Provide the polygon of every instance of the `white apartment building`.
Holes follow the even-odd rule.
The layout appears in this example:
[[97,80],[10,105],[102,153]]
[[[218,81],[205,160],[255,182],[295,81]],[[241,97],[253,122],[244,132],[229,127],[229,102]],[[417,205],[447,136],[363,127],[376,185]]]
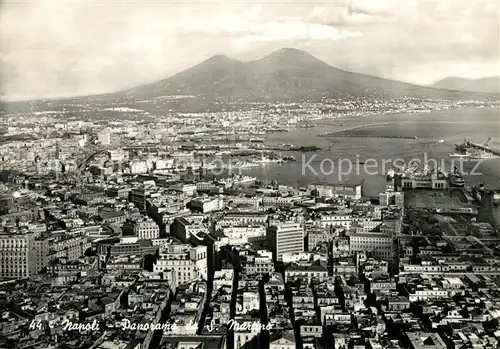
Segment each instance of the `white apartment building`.
[[26,278],[32,275],[36,274],[36,254],[34,248],[34,242],[35,236],[32,234],[0,234],[0,277],[5,278]]
[[195,267],[198,274],[203,280],[207,280],[208,275],[207,252],[207,246],[201,245],[196,247],[192,247],[189,251],[189,255],[191,260],[195,262]]
[[192,248],[188,245],[172,245],[161,251],[160,256],[153,267],[153,271],[156,272],[173,271],[176,275],[177,282],[176,286],[202,278],[206,279],[207,275],[207,255],[206,246],[199,246],[195,248]]
[[194,222],[189,221],[184,217],[176,217],[171,225],[171,234],[179,239],[184,243],[188,243],[192,236],[201,233],[209,233],[208,227],[199,222]]
[[170,169],[174,167],[174,159],[157,159],[155,163],[155,169],[157,170],[161,170]]
[[192,209],[205,213],[221,210],[223,206],[223,200],[218,197],[214,197],[216,198],[198,198],[191,201],[189,205],[190,205],[191,209]]
[[246,269],[247,275],[258,274],[272,273],[274,270],[274,264],[272,258],[272,252],[264,250],[257,251],[257,255],[253,256],[253,262],[249,256],[247,263]]
[[268,217],[265,212],[245,212],[233,211],[225,213],[223,217],[217,221],[217,226],[220,227],[238,225],[264,225],[267,221]]
[[237,226],[223,227],[222,231],[226,237],[227,236],[229,241],[229,245],[242,245],[248,243],[249,238],[262,236],[266,236],[266,227],[262,226]]
[[444,299],[450,297],[447,290],[437,286],[429,286],[419,285],[413,290],[409,290],[409,301],[412,302],[424,301],[434,299]]
[[234,205],[249,205],[253,206],[254,209],[258,209],[262,204],[263,200],[261,197],[235,197],[231,199]]
[[350,253],[353,255],[357,252],[370,252],[374,256],[385,258],[392,258],[393,254],[394,244],[392,234],[383,232],[358,232],[349,236]]
[[243,292],[243,301],[240,309],[237,309],[237,311],[243,313],[247,313],[252,310],[259,310],[260,304],[259,293],[257,292],[253,292],[245,291],[247,292]]
[[382,225],[382,221],[380,220],[374,219],[370,217],[362,217],[354,218],[354,216],[352,220],[353,226],[356,224],[362,227],[361,230],[364,232],[369,232],[381,226]]
[[197,186],[193,184],[186,184],[182,186],[182,192],[185,198],[186,197],[193,197],[197,189]]
[[266,237],[268,248],[272,251],[274,260],[282,260],[283,254],[287,253],[304,252],[304,229],[299,223],[277,223],[267,228],[266,233]]
[[149,169],[147,161],[134,161],[130,163],[130,173],[133,174],[140,174],[147,173]]
[[269,206],[281,208],[286,208],[291,207],[294,203],[296,201],[300,198],[298,197],[267,197],[267,196],[262,198],[262,205],[265,206]]
[[347,230],[351,228],[352,219],[352,215],[349,213],[338,213],[334,214],[326,215],[320,217],[319,225],[324,228],[336,227],[340,227]]

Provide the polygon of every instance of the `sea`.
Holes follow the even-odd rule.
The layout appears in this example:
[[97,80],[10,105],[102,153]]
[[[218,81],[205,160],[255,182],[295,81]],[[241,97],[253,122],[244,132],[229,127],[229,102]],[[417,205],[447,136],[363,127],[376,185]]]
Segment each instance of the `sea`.
[[[446,172],[456,169],[462,173],[467,186],[482,184],[491,189],[500,189],[500,159],[472,160],[450,159],[449,154],[455,152],[455,145],[462,143],[467,139],[480,144],[488,143],[488,147],[500,150],[500,108],[477,108],[475,109],[454,109],[417,113],[382,114],[378,115],[331,119],[318,121],[315,127],[293,129],[287,132],[274,133],[267,136],[266,142],[275,145],[290,144],[297,146],[318,146],[321,150],[303,153],[298,152],[282,153],[281,155],[292,155],[298,160],[294,162],[262,164],[258,167],[242,170],[243,174],[256,177],[263,180],[275,180],[280,184],[304,187],[311,183],[359,183],[364,180],[363,195],[376,197],[384,189],[387,182],[387,172],[392,168],[404,166],[417,166],[422,167],[427,163],[429,168],[438,167]],[[343,136],[339,132],[349,130],[349,137]],[[335,132],[325,138],[318,135]],[[500,218],[500,207],[497,213]]]

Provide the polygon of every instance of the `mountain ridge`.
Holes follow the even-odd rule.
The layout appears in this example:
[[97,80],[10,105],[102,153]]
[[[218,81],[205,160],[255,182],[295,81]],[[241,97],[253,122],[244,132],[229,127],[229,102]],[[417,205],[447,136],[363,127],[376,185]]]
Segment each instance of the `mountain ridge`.
[[500,94],[500,76],[494,76],[476,79],[471,79],[453,76],[452,76],[439,80],[430,86],[437,88],[454,90],[461,91],[466,91],[488,93],[495,93]]
[[418,85],[342,70],[326,63],[308,52],[292,48],[281,48],[259,59],[247,62],[232,59],[224,55],[216,55],[169,78],[125,91],[126,96],[145,99],[168,95],[184,94],[216,97],[224,99],[273,100],[280,101],[301,99],[312,100],[320,100],[325,97],[363,96],[372,95],[384,98],[405,97],[403,96],[439,99],[459,99],[469,96],[478,97],[477,92],[458,91]]

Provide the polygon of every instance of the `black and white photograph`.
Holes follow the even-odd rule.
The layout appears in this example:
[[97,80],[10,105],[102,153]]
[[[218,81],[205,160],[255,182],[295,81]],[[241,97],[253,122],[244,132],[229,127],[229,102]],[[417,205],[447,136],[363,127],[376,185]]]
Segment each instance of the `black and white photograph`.
[[500,349],[500,0],[268,0],[2,0],[0,12],[0,349]]

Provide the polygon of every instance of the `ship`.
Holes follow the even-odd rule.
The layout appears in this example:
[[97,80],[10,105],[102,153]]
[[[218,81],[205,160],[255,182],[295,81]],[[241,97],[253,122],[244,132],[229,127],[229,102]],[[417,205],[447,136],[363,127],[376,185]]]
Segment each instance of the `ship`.
[[239,167],[243,169],[248,168],[259,167],[259,164],[252,162],[245,162]]
[[257,179],[258,178],[254,177],[247,176],[237,175],[239,176],[234,176],[230,178],[225,178],[217,180],[217,184],[223,185],[227,188],[228,188],[232,186],[247,185],[251,185],[256,183]]
[[278,163],[282,162],[282,159],[272,159],[265,157],[261,157],[263,158],[255,160],[252,162],[257,163]]
[[461,153],[453,152],[455,153],[450,153],[449,156],[451,158],[467,158],[467,160],[470,156],[470,154],[466,153]]
[[258,167],[259,165],[259,164],[251,162],[243,161],[245,162],[237,162],[223,166],[223,168],[230,169],[243,169],[247,168]]
[[238,185],[253,184],[255,183],[257,179],[256,177],[244,176],[235,176],[237,177],[233,178],[233,185]]
[[216,153],[215,152],[215,156],[219,156],[230,155],[232,154],[231,151],[221,151]]
[[469,155],[469,159],[486,159],[484,160],[491,159],[497,159],[498,157],[498,156],[492,153],[487,152],[483,151],[478,151],[480,152],[476,152]]

